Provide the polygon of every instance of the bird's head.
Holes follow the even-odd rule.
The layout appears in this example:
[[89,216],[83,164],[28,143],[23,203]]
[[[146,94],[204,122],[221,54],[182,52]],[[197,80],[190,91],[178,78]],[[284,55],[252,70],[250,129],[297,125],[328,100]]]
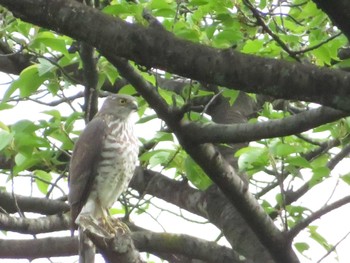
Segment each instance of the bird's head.
[[137,102],[135,98],[131,96],[123,94],[114,94],[116,95],[111,95],[107,97],[100,110],[98,114],[98,115],[109,114],[107,115],[112,115],[118,118],[127,119],[130,115],[133,112],[137,111],[138,107]]

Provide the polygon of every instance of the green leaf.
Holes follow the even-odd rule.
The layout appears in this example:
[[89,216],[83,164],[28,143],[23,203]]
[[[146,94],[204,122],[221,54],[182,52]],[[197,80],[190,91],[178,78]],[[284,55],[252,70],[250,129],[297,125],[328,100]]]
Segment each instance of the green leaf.
[[223,30],[216,35],[215,35],[213,43],[215,47],[228,48],[232,46],[235,43],[242,39],[243,36],[241,31],[237,28],[227,28]]
[[170,159],[174,154],[174,150],[163,149],[161,150],[156,150],[147,152],[141,155],[140,158],[141,161],[145,161],[149,163],[150,167],[151,168],[152,168],[158,165],[167,165],[170,160]]
[[21,165],[26,161],[27,157],[28,156],[23,155],[22,153],[18,153],[17,155],[16,153],[14,160],[15,160],[15,164],[17,165]]
[[39,76],[38,65],[31,65],[25,69],[21,72],[19,78],[13,82],[12,83],[10,88],[13,90],[19,89],[20,91],[20,96],[23,98],[27,97],[34,93],[43,83],[46,79],[46,77],[42,76],[43,75]]
[[317,64],[321,66],[323,66],[325,64],[330,65],[332,57],[329,51],[330,50],[323,46],[320,47],[312,51],[313,55],[317,58]]
[[53,71],[51,70],[55,68],[55,65],[54,65],[46,59],[40,58],[38,58],[39,63],[38,66],[38,75],[41,76],[42,76],[48,72]]
[[291,216],[301,218],[303,214],[306,209],[305,207],[299,206],[292,206],[291,205],[287,206],[287,208],[288,212]]
[[2,100],[0,104],[1,107],[3,108],[6,102],[10,99],[12,94],[19,88],[19,85],[15,84],[17,82],[15,81],[11,83],[11,84],[4,94],[2,98]]
[[2,122],[0,120],[0,129],[1,129],[8,132],[10,131],[10,128]]
[[8,98],[7,99],[1,102],[0,103],[0,111],[3,110],[11,109],[15,106],[7,103],[6,102],[6,101]]
[[299,243],[295,243],[294,245],[297,250],[301,253],[302,253],[310,248],[310,247],[307,243],[303,242],[297,242]]
[[300,156],[295,156],[291,157],[288,157],[286,160],[286,162],[290,164],[298,167],[307,168],[311,168],[310,162],[308,161],[304,158]]
[[48,141],[45,139],[41,137],[39,137],[34,134],[20,133],[16,133],[15,136],[15,142],[16,146],[20,149],[25,146],[38,147],[48,147],[49,145]]
[[239,91],[237,90],[230,89],[224,88],[223,93],[222,91],[222,96],[223,96],[229,99],[229,102],[231,106],[233,105],[237,98],[239,94]]
[[313,175],[309,182],[309,186],[311,187],[321,182],[324,178],[328,177],[330,173],[330,169],[327,167],[317,167],[312,169]]
[[120,208],[116,208],[114,207],[110,209],[109,210],[109,214],[112,215],[124,215],[126,211],[125,211],[124,207]]
[[[100,74],[100,76],[103,75],[104,77],[103,79],[107,78],[112,85],[113,85],[119,76],[119,72],[106,60],[102,58],[98,65]],[[125,92],[120,92],[123,93]],[[129,94],[131,93],[126,93]]]
[[260,9],[264,9],[266,6],[266,0],[260,0],[259,7]]
[[317,168],[321,167],[321,168],[326,166],[328,162],[328,156],[325,154],[324,154],[320,156],[311,162],[311,167],[313,168]]
[[164,141],[172,141],[174,140],[173,136],[174,135],[168,132],[164,132],[158,131],[154,137],[154,140],[159,141],[157,142]]
[[157,116],[158,115],[154,114],[152,115],[151,115],[140,118],[137,122],[139,124],[145,123],[151,120],[153,120],[157,118]]
[[342,180],[349,185],[350,185],[350,173],[348,173],[342,176],[341,177]]
[[67,133],[71,132],[74,127],[74,125],[75,121],[76,121],[81,118],[82,114],[79,112],[74,112],[69,116],[67,117],[64,125],[65,133]]
[[196,6],[207,5],[209,2],[209,0],[191,0],[189,3],[194,6]]
[[32,122],[28,120],[22,120],[17,122],[11,126],[11,130],[16,133],[31,133],[40,128]]
[[170,8],[161,8],[163,9],[158,9],[153,11],[153,14],[156,16],[167,17],[171,18],[175,16],[176,14],[175,10]]
[[212,39],[217,28],[217,26],[215,25],[209,25],[211,26],[207,26],[205,30],[206,36],[207,34],[208,39]]
[[346,58],[348,59],[345,59],[341,61],[337,64],[336,65],[337,67],[342,69],[343,68],[349,68],[350,66],[350,58]]
[[0,131],[0,151],[2,150],[10,144],[11,144],[11,143],[13,139],[13,134],[8,132],[9,131],[1,130]]
[[67,49],[67,45],[71,44],[71,40],[69,38],[62,36],[56,35],[53,33],[49,31],[41,31],[43,32],[39,32],[30,44],[29,46],[32,48],[48,50],[49,47],[52,51],[57,51],[63,54],[64,55],[69,57],[70,55]]
[[135,94],[136,92],[135,88],[131,85],[127,85],[123,87],[119,92],[119,93],[131,95]]
[[268,160],[268,156],[266,148],[254,147],[249,146],[241,149],[236,152],[234,156],[239,157],[238,162],[238,163],[240,170],[248,170],[265,167],[267,164]]
[[56,110],[49,110],[47,111],[43,111],[42,113],[49,115],[53,117],[58,120],[62,119],[61,118],[61,114],[60,111]]
[[247,40],[242,50],[243,53],[253,54],[257,53],[262,49],[264,44],[263,40],[257,39],[253,40]]
[[211,180],[197,163],[193,161],[193,159],[189,156],[187,156],[184,163],[185,173],[186,171],[186,176],[194,186],[195,185],[198,189],[203,190],[207,189],[211,184],[212,186],[212,182]]
[[177,103],[176,104],[176,106],[181,106],[185,103],[184,102],[183,98],[174,92],[159,88],[158,91],[159,93],[162,97],[169,105],[173,105],[173,102]]
[[48,187],[50,182],[51,182],[52,178],[51,174],[41,170],[36,170],[35,169],[34,174],[37,178],[35,178],[35,181],[38,188],[43,194],[47,194]]
[[106,6],[103,10],[104,13],[118,16],[122,14],[130,14],[130,13],[129,9],[127,5],[117,4],[115,5],[110,5]]
[[177,22],[174,27],[174,29],[173,31],[175,35],[181,38],[189,40],[194,42],[198,42],[200,37],[200,36],[199,32],[195,29],[190,27],[189,28],[187,24],[182,24],[181,22]]
[[266,200],[262,200],[262,201],[261,205],[267,214],[269,214],[273,212],[275,212],[276,209],[267,201]]
[[271,149],[272,153],[276,156],[282,156],[284,157],[296,152],[296,147],[293,146],[289,144],[281,143],[283,142],[278,142],[278,143],[274,145]]
[[60,90],[60,86],[59,83],[52,81],[51,81],[47,84],[47,88],[50,93],[55,96],[56,96],[58,91]]
[[322,246],[325,250],[330,251],[328,250],[332,249],[332,245],[330,245],[324,237],[317,232],[318,227],[316,226],[308,226],[309,234],[310,232],[310,237]]
[[283,205],[283,201],[282,194],[281,193],[277,193],[275,197],[275,199],[278,205],[279,204],[281,207]]
[[18,173],[27,169],[38,163],[39,161],[41,161],[36,158],[32,158],[34,157],[21,153],[19,153],[15,155],[15,165],[13,171],[16,176]]
[[168,1],[164,0],[151,0],[151,2],[149,4],[149,8],[153,10],[154,9],[172,9],[171,5],[169,5]]

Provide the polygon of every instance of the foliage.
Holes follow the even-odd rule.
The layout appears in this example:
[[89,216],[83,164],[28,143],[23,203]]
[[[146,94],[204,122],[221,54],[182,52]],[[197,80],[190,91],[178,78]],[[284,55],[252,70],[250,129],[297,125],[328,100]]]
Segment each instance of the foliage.
[[[81,48],[84,43],[44,28],[19,20],[9,11],[0,7],[2,18],[0,60],[17,56],[21,58],[11,60],[17,67],[0,65],[3,77],[0,115],[12,116],[0,123],[0,150],[1,186],[9,190],[12,181],[19,182],[26,177],[31,177],[31,195],[51,199],[64,199],[67,193],[68,163],[76,139],[83,127],[84,112],[87,101],[82,91],[87,83],[83,73],[86,66],[82,60]],[[332,207],[333,202],[343,199],[345,205],[350,182],[350,172],[344,163],[348,161],[350,121],[349,116],[302,132],[273,138],[269,137],[258,140],[250,140],[248,144],[232,144],[228,141],[215,145],[240,175],[247,178],[250,185],[249,189],[278,228],[287,233],[301,234],[310,233],[306,239],[292,236],[294,249],[301,260],[309,259],[314,262],[323,254],[330,253],[329,258],[337,259],[337,242],[343,237],[338,235],[335,240],[323,231],[324,225],[315,219],[327,213],[331,216],[337,206]],[[330,68],[345,68],[349,58],[342,59],[338,57],[339,50],[347,45],[347,39],[317,5],[311,0],[272,1],[222,0],[192,0],[186,1],[158,0],[136,1],[99,1],[95,8],[108,15],[147,27],[148,23],[143,17],[143,10],[147,9],[161,24],[165,29],[179,38],[220,49],[231,49],[244,54]],[[149,68],[133,63],[132,67],[147,81],[154,86],[157,92],[171,109],[185,110],[183,121],[206,125],[210,121],[232,125],[239,123],[256,124],[284,119],[321,106],[310,102],[282,100],[249,93],[244,98],[254,105],[254,111],[240,97],[240,87],[223,87],[201,83],[155,68]],[[139,120],[136,125],[141,144],[140,164],[143,169],[159,172],[175,183],[182,183],[201,193],[207,193],[216,183],[220,189],[225,187],[206,174],[205,170],[185,148],[183,140],[175,135],[167,123],[159,119],[144,97],[137,96],[139,104]],[[157,225],[157,214],[171,213],[180,218],[187,219],[181,211],[151,198],[152,192],[145,196],[131,188],[120,201],[123,207],[116,203],[110,213],[133,218],[150,215]],[[101,97],[105,96],[105,91],[120,92],[135,95],[139,90],[124,82],[119,71],[95,49],[91,55],[95,64],[98,82],[96,88]],[[197,212],[222,231],[221,241],[234,247],[235,241],[224,231],[223,226],[204,213]],[[23,120],[17,110],[33,112],[32,118]],[[166,201],[193,212],[172,198],[170,191]],[[236,252],[248,258],[248,249]],[[344,233],[349,231],[348,226],[342,225]],[[191,224],[196,225],[194,220],[188,219]],[[327,212],[322,212],[324,207],[328,207]],[[21,194],[15,187],[15,194]],[[302,224],[311,218],[308,224]],[[177,229],[166,229],[171,232]]]

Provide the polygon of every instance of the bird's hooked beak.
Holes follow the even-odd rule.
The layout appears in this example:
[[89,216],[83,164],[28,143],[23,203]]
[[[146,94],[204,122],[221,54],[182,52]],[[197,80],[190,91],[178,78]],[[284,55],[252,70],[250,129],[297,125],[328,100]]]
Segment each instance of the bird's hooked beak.
[[137,111],[138,109],[138,105],[136,101],[132,101],[131,105],[131,109],[134,111]]

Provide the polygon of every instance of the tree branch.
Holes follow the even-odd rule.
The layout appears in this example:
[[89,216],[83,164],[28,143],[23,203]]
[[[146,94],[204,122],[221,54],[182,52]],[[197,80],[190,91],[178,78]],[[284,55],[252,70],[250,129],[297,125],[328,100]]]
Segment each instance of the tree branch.
[[32,218],[13,217],[6,214],[0,213],[0,230],[9,231],[25,234],[31,234],[48,233],[56,231],[67,230],[70,228],[70,218],[68,214],[43,217],[34,219]]
[[85,85],[84,94],[84,100],[85,122],[88,123],[92,119],[98,110],[98,96],[97,89],[98,77],[98,73],[96,67],[96,62],[94,56],[94,48],[88,44],[83,41],[80,45],[80,55],[83,65],[84,87]]
[[78,237],[57,237],[51,238],[42,238],[27,240],[19,239],[21,240],[6,240],[0,239],[0,247],[2,248],[0,251],[0,258],[8,258],[17,259],[24,258],[32,260],[37,258],[56,257],[68,256],[77,255],[78,251]]
[[211,242],[196,238],[186,235],[180,234],[158,233],[140,231],[142,232],[134,232],[132,236],[136,246],[142,251],[146,251],[152,253],[161,253],[180,254],[196,259],[200,259],[206,262],[235,263],[242,262],[239,258],[239,256],[233,253],[232,249],[222,246],[217,245],[215,242]]
[[27,67],[31,65],[31,60],[34,60],[34,56],[20,52],[13,52],[7,43],[0,41],[0,71],[1,71],[8,74],[12,74],[19,75],[22,70]]
[[[44,198],[28,197],[19,195],[15,195],[16,203],[17,201],[18,206],[22,212],[30,212],[37,213],[45,215],[52,215],[69,211],[69,207],[66,203],[61,201]],[[13,195],[4,191],[0,191],[0,207],[8,213],[14,213],[18,212],[17,209]]]
[[220,50],[176,38],[170,33],[152,24],[147,28],[135,24],[131,24],[104,14],[98,11],[74,1],[62,0],[0,0],[0,4],[6,7],[18,17],[25,21],[54,30],[95,46],[104,56],[120,56],[134,61],[147,67],[154,67],[192,79],[253,93],[270,95],[277,98],[311,101],[343,110],[350,111],[350,78],[348,73],[342,71],[316,67],[312,65],[302,65],[285,61],[258,57],[239,53],[231,49]]
[[139,252],[135,247],[134,243],[131,237],[130,233],[125,230],[122,231],[118,228],[116,229],[117,233],[111,233],[93,222],[92,220],[86,220],[82,218],[79,224],[79,227],[82,227],[83,231],[99,250],[106,262],[111,263],[141,263],[145,262],[141,258]]
[[321,107],[319,108],[310,110],[282,119],[256,123],[257,124],[218,124],[210,123],[202,124],[191,122],[184,123],[182,126],[182,133],[186,135],[187,139],[195,143],[203,143],[207,142],[216,143],[236,143],[253,141],[266,138],[281,137],[303,132],[329,122],[335,121],[348,115],[348,113],[336,110],[326,107]]

